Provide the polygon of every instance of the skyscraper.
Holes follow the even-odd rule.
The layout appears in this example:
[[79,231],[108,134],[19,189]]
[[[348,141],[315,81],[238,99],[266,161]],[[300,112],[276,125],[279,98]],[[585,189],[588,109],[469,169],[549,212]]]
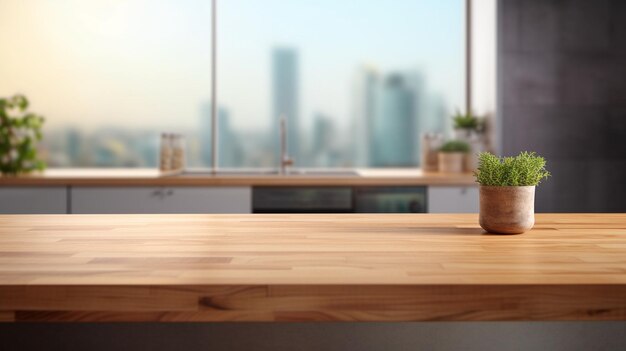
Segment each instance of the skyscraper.
[[355,165],[364,167],[371,166],[370,162],[373,151],[373,126],[377,100],[376,97],[380,78],[376,70],[370,67],[362,67],[356,73],[353,85],[352,107],[353,119],[353,127],[355,140],[352,144]]
[[[230,116],[227,110],[218,106],[217,119],[218,117],[218,167],[233,167],[240,166],[242,156],[238,141],[232,130],[230,123]],[[206,102],[201,107],[200,115],[201,121],[201,130],[200,134],[201,140],[201,157],[203,165],[207,166],[211,165],[211,160],[212,156],[211,149],[212,144],[211,139],[212,135],[211,131],[212,127],[211,122],[211,102]]]
[[313,120],[312,137],[310,145],[310,151],[307,155],[307,166],[313,165],[317,167],[330,167],[334,166],[333,161],[333,155],[336,154],[337,142],[334,132],[333,118],[321,113],[316,113]]
[[300,155],[299,134],[299,69],[298,54],[296,50],[292,48],[275,48],[272,54],[272,93],[273,105],[272,110],[273,122],[270,127],[273,137],[273,142],[275,146],[275,155],[280,155],[280,142],[279,138],[280,118],[285,117],[287,124],[287,151],[297,162]]
[[390,74],[382,74],[369,67],[364,67],[358,70],[353,87],[353,129],[355,136],[353,155],[357,166],[380,167],[411,167],[419,165],[420,148],[419,139],[422,132],[444,132],[446,116],[442,105],[444,101],[437,99],[439,95],[428,92],[424,76],[418,70],[414,70]]
[[377,104],[373,124],[373,151],[371,155],[371,165],[376,167],[395,166],[414,166],[417,162],[417,142],[420,138],[416,134],[416,94],[407,82],[407,77],[400,74],[392,74],[385,78],[380,86],[376,95]]

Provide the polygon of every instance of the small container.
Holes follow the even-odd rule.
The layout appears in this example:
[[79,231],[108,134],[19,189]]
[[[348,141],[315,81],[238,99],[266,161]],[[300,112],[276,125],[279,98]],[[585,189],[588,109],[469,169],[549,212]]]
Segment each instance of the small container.
[[504,234],[518,234],[523,233],[533,228],[535,220],[534,213],[535,186],[480,186],[479,190],[480,200],[480,206],[479,223],[482,228],[491,233]]
[[424,172],[434,172],[438,170],[438,149],[442,146],[443,142],[443,135],[436,133],[424,133],[421,138],[421,167]]
[[473,129],[458,128],[454,130],[455,135],[455,139],[465,141],[470,147],[470,152],[466,156],[464,162],[464,168],[465,172],[472,172],[476,170],[478,165],[478,154],[484,150],[484,139],[482,135]]
[[441,152],[441,150],[438,154],[438,168],[440,172],[447,173],[463,173],[465,166],[465,160],[467,153],[463,152]]
[[160,147],[159,168],[162,171],[168,171],[172,170],[172,159],[173,153],[171,135],[167,133],[161,133]]
[[183,170],[185,167],[185,145],[183,136],[179,134],[173,134],[172,137],[172,144],[171,142],[172,150],[172,160],[171,164],[172,170]]

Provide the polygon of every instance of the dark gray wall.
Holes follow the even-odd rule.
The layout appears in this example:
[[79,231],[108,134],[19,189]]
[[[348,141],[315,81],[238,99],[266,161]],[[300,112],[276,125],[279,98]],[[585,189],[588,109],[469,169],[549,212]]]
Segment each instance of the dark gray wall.
[[524,150],[535,151],[547,158],[553,177],[537,188],[537,212],[626,212],[626,0],[500,0],[498,11],[498,55],[499,61],[498,96],[501,125],[503,155],[512,155]]

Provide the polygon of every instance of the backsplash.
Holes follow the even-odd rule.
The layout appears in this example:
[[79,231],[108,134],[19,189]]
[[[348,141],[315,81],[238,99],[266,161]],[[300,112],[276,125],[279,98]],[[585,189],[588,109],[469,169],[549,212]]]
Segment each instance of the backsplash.
[[537,194],[536,207],[538,212],[626,212],[626,98],[626,2],[614,0],[500,0],[499,5],[498,41],[499,69],[499,108],[502,125],[502,152],[509,156],[524,150],[533,150],[546,157],[553,177],[544,183]]

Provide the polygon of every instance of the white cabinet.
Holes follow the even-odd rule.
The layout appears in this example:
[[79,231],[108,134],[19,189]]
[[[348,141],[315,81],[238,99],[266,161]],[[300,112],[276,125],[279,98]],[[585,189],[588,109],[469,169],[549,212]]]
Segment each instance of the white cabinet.
[[0,214],[63,214],[67,213],[67,191],[66,187],[23,187],[0,187]]
[[475,213],[479,212],[479,195],[477,186],[453,186],[430,186],[428,189],[428,213]]
[[108,214],[117,213],[121,214],[144,213],[251,213],[251,187],[246,187],[72,187],[71,192],[71,213],[82,214]]
[[[252,213],[252,187],[111,187],[85,187],[81,186],[68,188],[64,186],[50,187],[19,187],[0,187],[0,214],[53,214],[74,213],[78,214],[137,213]],[[475,213],[479,211],[478,186],[429,186],[428,191],[428,213]]]

